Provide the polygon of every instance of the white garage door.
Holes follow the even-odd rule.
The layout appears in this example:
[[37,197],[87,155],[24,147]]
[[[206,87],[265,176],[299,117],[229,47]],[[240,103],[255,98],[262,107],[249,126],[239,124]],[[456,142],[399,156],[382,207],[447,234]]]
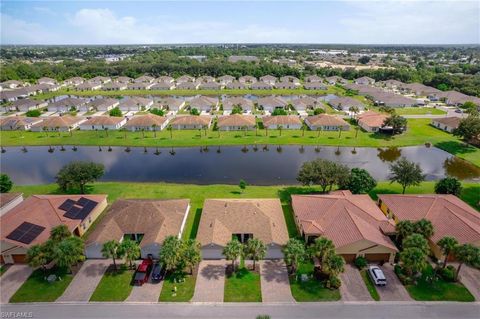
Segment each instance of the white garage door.
[[224,250],[220,247],[206,247],[202,248],[202,258],[205,259],[223,259],[224,257],[222,254],[222,250]]
[[284,255],[281,248],[279,247],[270,247],[272,248],[268,248],[267,252],[266,259],[283,259],[284,257]]
[[94,243],[86,247],[85,251],[85,255],[87,259],[104,259],[105,257],[104,258],[101,251],[102,249],[102,244]]

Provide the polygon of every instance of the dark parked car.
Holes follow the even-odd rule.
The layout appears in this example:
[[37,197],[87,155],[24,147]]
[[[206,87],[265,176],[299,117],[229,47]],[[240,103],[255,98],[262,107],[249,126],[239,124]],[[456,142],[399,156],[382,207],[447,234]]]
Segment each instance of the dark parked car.
[[150,259],[144,259],[140,265],[138,267],[135,274],[134,280],[134,284],[137,285],[142,285],[146,282],[148,281],[149,276],[152,269],[152,260]]
[[165,271],[163,267],[158,263],[154,264],[152,272],[152,277],[151,277],[153,282],[158,282],[164,279],[165,273]]

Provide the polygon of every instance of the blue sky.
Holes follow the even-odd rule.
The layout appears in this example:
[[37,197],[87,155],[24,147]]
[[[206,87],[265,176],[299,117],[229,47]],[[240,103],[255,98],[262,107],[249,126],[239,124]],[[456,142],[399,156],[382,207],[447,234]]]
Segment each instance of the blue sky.
[[393,0],[373,1],[217,1],[102,1],[36,1],[2,0],[0,16],[1,22],[1,44],[104,44],[227,43],[348,43],[371,44],[449,44],[480,43],[480,1],[397,1]]

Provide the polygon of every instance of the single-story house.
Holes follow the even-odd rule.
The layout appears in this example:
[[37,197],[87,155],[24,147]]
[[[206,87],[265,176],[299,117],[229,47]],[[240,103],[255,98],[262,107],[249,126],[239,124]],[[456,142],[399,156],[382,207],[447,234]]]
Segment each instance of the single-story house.
[[228,62],[234,63],[242,61],[247,62],[259,62],[259,58],[255,56],[249,56],[245,55],[239,56],[237,55],[233,55],[228,57]]
[[158,131],[162,130],[167,126],[168,122],[168,118],[150,113],[148,114],[135,116],[129,119],[124,126],[127,129],[133,131],[139,131],[143,130],[150,131]]
[[372,111],[367,111],[357,116],[358,121],[358,125],[368,132],[377,132],[385,126],[383,124],[388,117],[386,114],[383,114]]
[[0,90],[8,89],[12,89],[24,86],[25,84],[24,82],[16,80],[8,80],[1,83],[0,84]]
[[257,104],[260,109],[267,111],[271,113],[272,112],[276,109],[285,109],[288,104],[288,102],[283,99],[284,98],[273,96],[268,96],[266,97],[260,98],[257,100]]
[[51,112],[68,112],[72,110],[79,110],[81,106],[83,106],[88,103],[88,99],[68,97],[50,104],[48,104],[48,111]]
[[376,81],[372,78],[365,76],[363,77],[362,77],[355,79],[354,83],[356,84],[363,85],[373,85],[375,82]]
[[0,130],[3,131],[7,131],[22,130],[26,131],[31,129],[32,125],[34,125],[42,122],[43,120],[42,118],[36,117],[13,116],[12,116],[11,116],[0,119]]
[[222,76],[217,79],[220,84],[225,85],[226,85],[233,82],[234,80],[235,82],[235,77],[229,75],[225,75],[223,76]]
[[16,263],[26,263],[26,254],[28,249],[34,245],[42,244],[49,239],[51,229],[60,225],[66,225],[72,234],[78,236],[82,236],[107,206],[107,195],[32,195],[11,209],[0,217],[0,239],[1,255],[0,262],[9,264]]
[[376,105],[383,105],[395,108],[400,107],[411,107],[417,105],[417,100],[398,94],[387,92],[372,92],[370,93],[364,94],[371,99]]
[[173,129],[185,130],[196,129],[202,129],[206,126],[208,129],[212,122],[212,116],[202,116],[188,115],[183,116],[177,116],[169,122]]
[[260,81],[266,83],[270,84],[270,85],[274,86],[275,84],[278,80],[277,78],[271,75],[268,75],[260,77]]
[[218,106],[219,106],[219,102],[217,98],[213,98],[205,96],[198,96],[193,98],[193,99],[189,101],[190,109],[194,108],[200,111],[208,112],[217,110]]
[[452,106],[460,106],[469,101],[474,103],[478,106],[480,106],[480,98],[472,96],[467,95],[456,91],[447,91],[438,94],[438,98],[446,103],[447,105]]
[[257,82],[257,78],[254,78],[256,77],[245,75],[247,76],[242,76],[237,80],[241,83],[248,84],[252,84],[256,82]]
[[42,132],[46,129],[48,131],[52,131],[67,132],[75,129],[81,124],[87,120],[82,117],[76,117],[68,115],[62,116],[54,116],[46,118],[41,122],[31,126],[31,132]]
[[247,88],[246,84],[238,81],[233,81],[231,82],[226,84],[225,88],[228,89],[245,89]]
[[193,82],[177,82],[176,89],[181,90],[197,90],[199,86],[199,83]]
[[200,83],[205,83],[214,82],[217,80],[214,77],[206,75],[202,76],[201,76],[196,79],[196,81]]
[[436,118],[432,119],[432,125],[435,127],[448,132],[452,133],[454,129],[458,128],[459,125],[462,118],[458,117],[446,117],[442,118]]
[[121,76],[119,77],[118,77],[114,79],[113,78],[113,82],[118,83],[123,83],[127,84],[128,83],[133,82],[133,79],[129,77],[125,76]]
[[127,89],[130,90],[149,90],[154,84],[155,83],[145,82],[133,82],[135,83],[130,83],[127,85]]
[[164,82],[162,83],[173,83],[175,82],[173,77],[167,76],[161,76],[156,79],[156,82],[160,83]]
[[[418,97],[426,96],[427,97],[433,97],[437,95],[443,91],[441,91],[435,88],[419,83],[410,83],[408,84],[404,84],[400,86],[402,92],[410,93]],[[432,99],[435,100],[435,98]]]
[[13,192],[11,193],[0,193],[0,216],[1,216],[12,209],[23,201],[23,193]]
[[460,244],[468,243],[480,248],[480,214],[473,208],[454,195],[429,194],[419,195],[402,195],[384,194],[378,196],[378,203],[380,208],[387,217],[397,223],[404,220],[415,221],[422,219],[430,220],[434,229],[434,233],[429,240],[430,246],[435,256],[440,259],[444,257],[436,243],[442,238],[446,236],[455,237]]
[[6,91],[4,90],[0,92],[0,100],[3,102],[12,102],[17,100],[26,98],[30,95],[31,95],[27,89],[22,87],[23,88],[18,88],[11,90]]
[[119,106],[119,101],[118,99],[110,98],[97,98],[92,101],[88,103],[88,106],[98,111],[108,111],[118,106]]
[[253,90],[270,90],[274,88],[274,85],[273,85],[269,83],[261,82],[261,81],[259,82],[255,82],[251,84],[250,88]]
[[323,80],[322,78],[316,75],[310,75],[305,78],[305,82],[311,83],[316,82],[322,82]]
[[98,90],[102,88],[102,83],[98,82],[85,82],[76,86],[75,89],[79,91],[87,91]]
[[202,82],[198,87],[199,90],[218,90],[222,89],[223,86],[220,84],[216,82]]
[[127,238],[135,241],[139,244],[141,251],[141,258],[147,258],[148,254],[152,254],[154,258],[158,258],[161,247],[166,237],[171,236],[181,237],[187,218],[190,208],[190,204],[188,199],[173,199],[169,200],[149,199],[121,199],[114,202],[94,231],[88,237],[85,244],[85,252],[86,258],[95,259],[100,259],[105,258],[101,251],[104,243],[111,240],[119,241],[120,242]]
[[134,82],[139,83],[153,83],[155,80],[155,78],[150,76],[144,75],[142,76],[141,76],[135,79]]
[[337,191],[324,195],[292,195],[292,206],[294,214],[294,219],[298,229],[307,242],[312,242],[317,238],[322,236],[331,240],[335,246],[336,252],[344,258],[346,262],[352,262],[358,257],[362,256],[370,262],[386,262],[393,263],[395,254],[399,251],[387,235],[395,230],[394,222],[388,220],[372,199],[367,195],[355,195],[348,191]]
[[403,87],[406,84],[402,82],[397,80],[391,79],[388,80],[376,82],[376,85],[382,87],[389,89],[399,89]]
[[326,84],[325,86],[321,81],[317,81],[319,82],[305,82],[303,85],[306,90],[327,90]]
[[280,201],[279,199],[207,199],[204,203],[196,239],[200,243],[201,247],[202,255],[204,259],[220,259],[225,258],[222,253],[225,246],[233,238],[237,238],[241,243],[245,243],[252,238],[256,238],[262,241],[266,245],[267,249],[266,259],[280,259],[284,257],[282,249],[288,240],[288,233]]
[[234,114],[232,115],[228,115],[219,117],[217,121],[217,125],[220,130],[225,131],[250,130],[255,129],[256,121],[255,116],[249,115]]
[[66,85],[75,86],[79,85],[85,82],[85,79],[82,77],[73,77],[66,79],[64,82]]
[[279,82],[275,84],[275,87],[279,89],[296,89],[299,84],[297,84],[293,82]]
[[349,97],[338,97],[333,99],[328,102],[330,105],[336,109],[343,111],[349,111],[350,107],[356,107],[360,110],[364,110],[365,106],[362,102],[356,99]]
[[133,97],[125,98],[120,101],[119,107],[122,112],[126,112],[133,111],[135,112],[147,110],[153,105],[153,100],[148,98],[139,97],[135,97],[131,96]]
[[175,86],[174,82],[159,82],[154,84],[149,88],[152,90],[171,90],[175,88]]
[[161,107],[161,109],[172,111],[178,111],[184,108],[185,104],[185,100],[178,98],[167,97],[162,99],[158,101],[157,102],[156,104]]
[[237,106],[241,107],[243,111],[249,110],[253,110],[254,105],[253,100],[242,97],[226,97],[222,102],[224,112],[225,111],[229,111],[233,110],[234,107]]
[[[188,75],[184,75],[176,79],[176,83],[178,84],[188,82],[194,82],[195,80],[195,78]],[[177,86],[178,88],[178,85]]]
[[293,83],[298,85],[300,84],[300,80],[297,78],[293,76],[284,76],[280,78],[280,82],[288,82]]
[[317,130],[321,129],[323,131],[338,131],[340,128],[342,131],[346,131],[350,129],[350,125],[345,121],[341,118],[333,115],[323,114],[308,116],[305,120],[305,124],[312,130]]
[[326,80],[328,84],[332,85],[339,84],[345,84],[349,82],[345,79],[341,77],[337,76],[331,76],[324,79]]
[[126,90],[129,82],[112,82],[104,85],[103,86],[103,90],[110,91],[119,91]]
[[96,77],[92,78],[87,82],[94,83],[98,83],[105,84],[113,81],[111,79],[110,77],[98,76]]
[[308,96],[304,96],[306,97],[302,97],[291,100],[290,103],[295,109],[297,111],[305,111],[308,109],[323,108],[323,104],[319,102],[318,101],[318,100]]
[[295,115],[279,115],[275,116],[267,116],[262,118],[264,127],[270,129],[276,129],[280,126],[284,129],[301,129],[302,125],[302,121],[300,120],[299,116]]
[[99,116],[95,116],[82,123],[79,127],[80,130],[117,130],[121,128],[128,120],[124,117]]
[[45,107],[47,106],[47,102],[46,101],[32,100],[27,98],[25,99],[20,99],[13,102],[10,106],[17,110],[21,112],[26,112],[32,110],[40,109]]
[[54,79],[47,77],[43,77],[37,80],[37,84],[44,84],[53,85],[57,85],[57,81]]

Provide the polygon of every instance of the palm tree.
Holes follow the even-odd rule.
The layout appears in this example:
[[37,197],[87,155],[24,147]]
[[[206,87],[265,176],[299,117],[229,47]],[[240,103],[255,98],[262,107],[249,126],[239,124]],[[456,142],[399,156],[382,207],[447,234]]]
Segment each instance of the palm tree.
[[159,254],[159,260],[166,270],[167,271],[175,271],[181,262],[182,256],[182,243],[180,239],[175,236],[169,236],[165,238]]
[[123,255],[124,255],[126,260],[129,264],[130,268],[133,268],[133,260],[135,260],[139,258],[141,254],[141,250],[140,247],[137,242],[127,238],[127,239],[123,240],[121,244],[119,244],[118,249],[121,253]]
[[73,136],[73,128],[74,130],[73,126],[69,126],[70,137],[71,136]]
[[29,248],[26,255],[28,264],[31,267],[35,269],[36,268],[41,267],[45,276],[46,270],[46,265],[48,264],[50,257],[48,255],[44,245],[34,245]]
[[282,132],[283,126],[282,125],[278,125],[277,128],[279,131],[279,136],[282,136]]
[[360,127],[359,126],[355,126],[355,138],[359,137],[358,136],[358,133],[360,129]]
[[430,238],[434,233],[434,228],[432,223],[428,220],[423,218],[414,223],[415,234],[416,233],[423,235],[426,239]]
[[265,128],[265,136],[269,137],[268,136],[268,126],[263,127]]
[[50,232],[50,239],[55,242],[57,243],[62,241],[63,240],[72,236],[71,232],[70,231],[66,225],[58,225],[60,226],[53,227]]
[[320,265],[322,266],[325,259],[328,254],[335,250],[335,246],[331,240],[324,237],[318,237],[310,247],[309,250],[310,255],[318,259]]
[[258,136],[258,124],[257,122],[254,126],[255,130],[255,136]]
[[397,240],[405,238],[414,233],[415,230],[414,225],[411,221],[407,220],[405,220],[398,222],[395,227],[397,235],[396,233]]
[[167,126],[167,130],[170,132],[170,136],[172,140],[173,138],[173,128],[171,124]]
[[455,249],[454,253],[456,258],[459,263],[456,274],[457,280],[461,270],[462,265],[464,264],[471,265],[480,260],[480,248],[476,247],[471,244],[465,244],[461,245],[458,245]]
[[246,136],[247,131],[248,127],[246,126],[242,126],[242,129],[244,133],[244,136]]
[[320,136],[321,130],[322,132],[322,127],[321,126],[317,127],[316,131],[317,129],[317,138],[321,137]]
[[298,264],[303,261],[306,255],[306,253],[305,246],[303,242],[297,239],[291,238],[293,239],[289,239],[286,245],[283,250],[286,262],[291,266],[291,272],[295,274]]
[[324,261],[324,269],[321,270],[323,270],[331,276],[329,277],[335,277],[339,274],[344,271],[345,260],[340,256],[334,253],[334,251],[330,251],[327,255]]
[[59,131],[60,128],[61,127],[57,126],[55,127],[55,131],[57,131],[58,135],[59,137],[60,135],[60,129]]
[[145,128],[143,128],[141,129],[142,135],[143,140],[145,137]]
[[105,127],[104,129],[106,136],[107,138],[108,136],[108,127]]
[[453,253],[458,244],[458,242],[454,237],[446,236],[438,240],[437,245],[439,246],[442,253],[445,257],[444,259],[443,268],[445,268],[447,264],[448,258],[449,257],[451,253]]
[[303,122],[302,123],[301,129],[302,131],[302,137],[304,137],[305,131],[306,130],[308,126]]
[[256,238],[252,238],[250,239],[249,239],[246,245],[244,250],[245,254],[246,257],[250,257],[253,261],[253,270],[256,270],[256,261],[263,259],[266,255],[267,249],[264,243],[260,240]]
[[53,252],[53,259],[58,266],[68,268],[71,274],[72,270],[71,267],[81,261],[85,260],[84,251],[84,242],[80,237],[72,236],[63,240],[54,247]]
[[124,139],[128,138],[127,137],[127,129],[125,128],[121,128],[121,131],[125,132],[124,133]]
[[204,131],[205,136],[207,136],[208,125],[207,127],[207,125],[203,125],[202,127]]
[[43,126],[42,129],[46,136],[47,138],[48,136],[48,127],[47,126]]
[[121,251],[119,248],[120,244],[116,241],[115,240],[111,240],[104,243],[101,251],[104,258],[112,258],[115,272],[117,269],[117,267],[115,259],[119,258],[122,256]]
[[341,133],[343,129],[343,127],[341,126],[338,127],[339,135],[338,137],[340,138],[341,137]]
[[231,260],[232,262],[232,270],[235,271],[235,261],[241,256],[243,249],[243,245],[238,241],[239,240],[235,238],[228,242],[227,244],[224,248],[222,253],[226,258],[227,260]]
[[183,243],[183,260],[186,266],[190,268],[190,274],[193,275],[193,270],[196,264],[197,265],[201,260],[201,247],[199,242],[198,242],[194,239],[190,239]]
[[351,106],[349,109],[349,110],[353,115],[354,118],[356,118],[356,114],[359,112],[359,108],[356,106]]

